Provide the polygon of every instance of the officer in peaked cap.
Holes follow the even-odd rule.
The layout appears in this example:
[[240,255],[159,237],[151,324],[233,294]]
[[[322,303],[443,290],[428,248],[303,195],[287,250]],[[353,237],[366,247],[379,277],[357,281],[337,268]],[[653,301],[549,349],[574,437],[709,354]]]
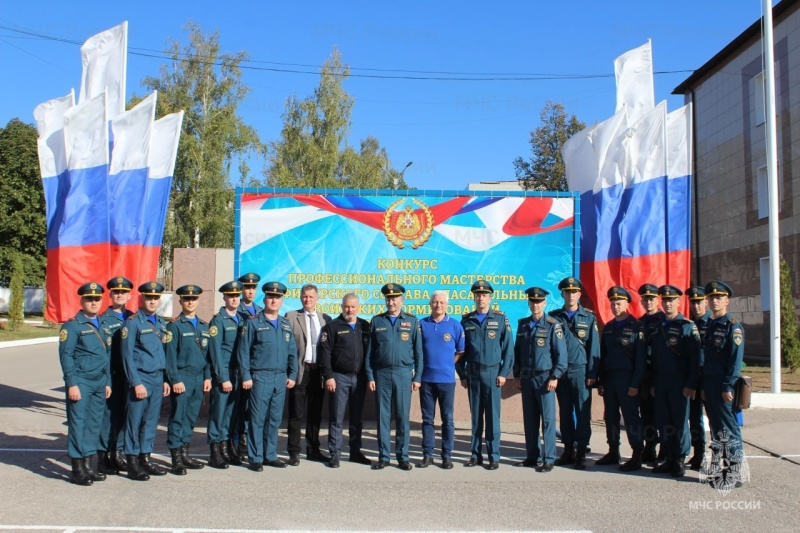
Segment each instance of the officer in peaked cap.
[[[703,345],[702,391],[711,430],[713,456],[710,465],[728,465],[722,472],[702,471],[701,474],[711,478],[713,485],[719,488],[732,488],[741,486],[740,466],[743,454],[740,429],[735,417],[734,406],[734,396],[735,386],[740,374],[744,350],[744,330],[741,324],[728,313],[729,299],[734,295],[731,287],[723,281],[711,281],[705,287],[705,295],[711,315],[711,321],[706,332]],[[727,439],[727,445],[720,444]]]
[[181,313],[168,324],[169,337],[166,346],[167,377],[171,385],[172,390],[170,398],[171,407],[167,435],[167,443],[172,459],[172,474],[185,475],[187,469],[201,469],[204,465],[190,456],[190,445],[194,427],[199,413],[204,393],[211,390],[211,378],[207,355],[210,338],[209,324],[195,315],[199,297],[204,291],[199,285],[190,284],[179,287],[175,292],[179,297]]
[[209,328],[210,339],[209,346],[209,356],[212,381],[207,438],[210,447],[209,466],[221,469],[228,468],[228,464],[241,464],[232,441],[232,423],[239,399],[240,383],[235,349],[238,337],[239,324],[244,320],[237,311],[242,293],[242,282],[235,280],[224,284],[218,289],[222,295],[224,304],[210,321]]
[[101,448],[103,452],[103,461],[97,464],[102,466],[106,473],[116,473],[127,470],[124,452],[124,439],[123,432],[125,424],[125,411],[127,391],[127,387],[120,349],[120,332],[124,323],[133,313],[126,308],[134,284],[128,279],[122,276],[116,276],[107,281],[106,286],[110,294],[111,304],[101,316],[106,328],[112,333],[112,342],[110,352],[112,387],[112,392],[106,403],[106,412],[101,439]]
[[516,464],[518,466],[537,466],[540,451],[539,438],[539,427],[541,422],[544,444],[543,448],[542,463],[537,469],[541,472],[550,472],[553,468],[556,450],[555,422],[556,416],[556,390],[559,379],[567,369],[567,351],[562,323],[544,312],[548,291],[538,287],[531,287],[526,290],[531,316],[519,320],[516,340],[514,344],[514,373],[517,389],[522,391],[522,401],[526,447],[526,459]]
[[643,326],[644,337],[646,345],[647,361],[647,368],[643,385],[640,389],[640,407],[643,435],[645,446],[642,458],[643,462],[652,463],[664,458],[663,450],[656,456],[656,448],[659,441],[655,417],[655,402],[650,392],[652,387],[651,358],[651,339],[664,320],[664,312],[658,308],[659,287],[651,283],[645,283],[639,287],[638,291],[645,313],[639,319]]
[[285,285],[275,280],[262,285],[262,290],[265,294],[265,309],[256,316],[249,318],[241,330],[237,354],[243,389],[250,390],[248,439],[249,469],[261,473],[264,462],[271,467],[286,468],[286,463],[277,457],[278,432],[283,415],[286,390],[295,386],[298,373],[296,343],[289,320],[279,314],[287,289]]
[[561,434],[564,445],[564,451],[554,464],[564,466],[574,462],[575,469],[585,469],[585,458],[591,435],[591,387],[595,385],[598,379],[600,352],[599,334],[595,314],[580,305],[581,292],[583,288],[581,281],[573,276],[562,279],[558,286],[564,301],[563,307],[549,313],[554,318],[561,321],[564,331],[567,349],[567,370],[559,380],[556,394],[558,399]]
[[[248,463],[247,429],[249,422],[248,408],[250,391],[240,388],[231,426],[231,434],[232,438],[230,452],[235,462]],[[260,275],[254,272],[249,272],[240,276],[237,281],[242,284],[242,291],[238,311],[243,320],[242,326],[250,316],[257,316],[263,309],[255,301],[259,283],[261,279]]]
[[409,420],[411,392],[419,389],[422,375],[423,363],[422,334],[416,317],[403,311],[403,296],[405,289],[402,285],[390,283],[380,289],[385,298],[386,311],[372,317],[365,361],[366,377],[369,389],[375,393],[378,410],[378,425],[379,459],[371,467],[376,470],[384,469],[390,462],[391,422],[392,413],[396,413],[395,437],[395,453],[399,468],[403,470],[412,470],[408,452],[409,442]]
[[[688,462],[690,469],[699,471],[705,454],[706,442],[706,431],[703,414],[703,404],[700,392],[700,382],[697,386],[697,393],[690,399],[689,412],[689,423],[693,453]],[[689,301],[690,315],[698,329],[702,346],[706,331],[711,320],[711,316],[707,309],[707,303],[705,297],[705,289],[701,286],[692,286],[685,291]],[[698,373],[698,380],[702,376],[701,367]]]
[[628,313],[628,306],[631,300],[631,295],[624,287],[614,286],[609,289],[607,293],[613,318],[604,328],[601,341],[600,376],[600,385],[599,392],[604,399],[606,429],[609,452],[595,462],[599,465],[618,464],[620,460],[620,410],[625,420],[627,437],[633,452],[632,458],[618,468],[625,471],[641,469],[643,445],[638,400],[639,387],[644,376],[646,361],[646,352],[641,323]]
[[67,392],[66,410],[68,427],[68,453],[72,464],[71,482],[80,485],[90,485],[94,482],[106,479],[105,474],[97,472],[92,468],[92,459],[98,451],[105,410],[105,402],[111,392],[110,366],[107,350],[111,342],[111,334],[101,321],[99,315],[104,288],[99,283],[89,282],[79,287],[77,293],[81,298],[81,310],[62,326],[59,336],[59,356]]
[[166,368],[165,345],[169,340],[169,333],[165,322],[157,313],[164,286],[156,281],[149,281],[137,287],[141,296],[139,310],[127,319],[120,332],[122,357],[129,391],[125,433],[125,452],[128,465],[128,477],[134,480],[148,480],[151,475],[164,476],[168,471],[150,462],[150,455],[153,451],[162,400],[170,391],[165,372]]
[[477,280],[471,287],[475,303],[475,310],[464,315],[461,322],[465,332],[465,355],[457,362],[456,369],[463,387],[467,388],[471,413],[471,456],[465,466],[470,467],[483,464],[482,452],[484,427],[489,461],[488,469],[493,470],[499,468],[501,430],[500,425],[500,410],[501,390],[512,369],[514,361],[514,350],[510,324],[505,314],[491,308],[492,285],[484,280]]
[[694,396],[697,388],[701,345],[698,329],[692,321],[685,318],[679,311],[679,299],[683,292],[673,285],[662,285],[658,291],[665,314],[665,320],[655,332],[651,340],[653,384],[657,425],[661,436],[661,447],[664,451],[665,461],[653,469],[653,473],[671,473],[673,477],[682,477],[685,473],[684,462],[690,448],[688,425],[689,399]]

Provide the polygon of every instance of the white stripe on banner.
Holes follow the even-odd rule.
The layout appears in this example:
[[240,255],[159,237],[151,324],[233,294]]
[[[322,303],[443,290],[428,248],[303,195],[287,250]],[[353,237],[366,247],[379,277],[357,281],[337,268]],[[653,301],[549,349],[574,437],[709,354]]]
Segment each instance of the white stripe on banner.
[[262,243],[275,236],[293,229],[334,215],[335,214],[312,206],[304,206],[270,210],[259,210],[242,209],[240,213],[241,227],[251,230],[240,233],[240,254]]

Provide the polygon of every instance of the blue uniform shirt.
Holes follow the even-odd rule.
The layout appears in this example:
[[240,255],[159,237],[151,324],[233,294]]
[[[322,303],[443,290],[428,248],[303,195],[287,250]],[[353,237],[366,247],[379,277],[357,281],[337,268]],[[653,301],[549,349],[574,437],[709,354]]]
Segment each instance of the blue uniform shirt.
[[81,310],[76,316],[63,324],[59,337],[59,356],[66,388],[77,385],[79,378],[95,381],[99,380],[107,386],[111,386],[110,373],[110,361],[108,353],[111,344],[112,336],[109,330],[103,327],[96,328]]
[[240,329],[240,337],[237,349],[237,358],[241,373],[242,382],[252,380],[252,371],[272,371],[285,372],[289,380],[296,381],[298,373],[298,357],[295,339],[290,321],[280,315],[277,320],[277,329],[270,321],[263,312],[248,319]]
[[703,381],[716,382],[722,382],[722,392],[733,392],[734,385],[738,378],[741,370],[744,348],[744,331],[742,325],[728,314],[710,321],[703,344]]
[[564,328],[568,353],[568,367],[573,368],[586,365],[586,379],[597,379],[599,371],[600,350],[599,334],[595,314],[579,305],[578,309],[570,317],[568,312],[562,308],[551,312],[551,316],[561,321]]
[[393,322],[387,312],[373,317],[370,324],[370,332],[365,361],[366,376],[368,381],[374,381],[374,371],[390,368],[408,368],[414,371],[413,382],[420,383],[422,378],[423,358],[422,338],[418,320],[412,315],[407,314],[402,310]]
[[550,379],[559,379],[567,369],[567,350],[564,332],[560,321],[548,315],[543,315],[540,320],[536,321],[529,317],[519,320],[516,340],[514,344],[514,377],[530,378],[537,374],[548,373]]
[[211,365],[211,373],[217,382],[223,383],[231,380],[231,375],[238,366],[235,350],[238,342],[239,321],[240,315],[230,316],[223,306],[218,313],[214,315],[209,326],[210,341],[209,346],[209,357]]
[[251,316],[257,316],[263,309],[254,302],[253,301],[252,306],[255,310],[255,313],[251,313],[249,307],[242,300],[237,309],[237,311],[242,318],[246,320]]
[[514,361],[514,351],[510,325],[505,314],[490,308],[483,322],[479,321],[477,313],[473,311],[463,316],[461,323],[465,332],[465,354],[455,366],[459,376],[462,380],[467,378],[467,369],[470,365],[499,366],[498,377],[507,377],[511,371]]
[[144,383],[138,372],[153,373],[164,372],[166,365],[164,345],[168,342],[170,334],[167,330],[165,321],[157,316],[152,317],[155,321],[154,325],[151,320],[140,308],[136,313],[130,316],[121,329],[121,348],[123,363],[129,387],[134,387]]
[[198,318],[190,319],[181,314],[166,325],[170,334],[166,346],[167,378],[171,384],[186,382],[185,374],[197,374],[202,372],[205,379],[210,379],[210,371],[207,359],[208,347],[210,339],[210,334],[208,324]]
[[450,315],[445,315],[438,323],[430,316],[424,318],[419,321],[422,334],[423,354],[424,364],[422,374],[422,382],[433,383],[455,383],[455,361],[454,357],[457,352],[463,352],[465,342],[464,331],[459,321],[451,319]]

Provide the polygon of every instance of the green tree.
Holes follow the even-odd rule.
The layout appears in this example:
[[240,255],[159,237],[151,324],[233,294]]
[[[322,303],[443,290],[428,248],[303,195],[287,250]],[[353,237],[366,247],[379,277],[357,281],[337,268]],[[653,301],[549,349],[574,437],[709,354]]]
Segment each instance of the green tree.
[[800,367],[800,339],[798,336],[798,324],[792,288],[792,284],[791,271],[787,262],[781,256],[780,263],[780,317],[781,351],[784,362],[792,372],[796,372]]
[[569,115],[562,104],[547,100],[540,113],[540,126],[530,132],[531,157],[527,161],[518,156],[513,162],[517,179],[525,190],[563,191],[568,190],[563,159],[561,154],[561,150],[565,142],[573,135],[585,128],[585,124],[579,120],[573,115]]
[[24,278],[25,274],[22,255],[19,253],[15,253],[12,260],[13,267],[11,277],[8,326],[11,331],[15,331],[22,326],[24,319]]
[[198,24],[189,22],[185,28],[188,34],[188,45],[171,40],[165,53],[171,58],[169,64],[162,66],[159,77],[146,77],[142,86],[158,92],[157,115],[161,116],[181,110],[185,111],[182,133],[177,157],[161,259],[162,264],[170,263],[174,247],[233,247],[234,194],[230,168],[237,166],[240,173],[239,182],[252,184],[246,160],[251,154],[262,153],[264,148],[254,128],[246,124],[237,112],[250,89],[243,81],[240,64],[249,57],[244,51],[233,54],[221,53],[219,31],[206,35]]
[[301,100],[294,96],[288,98],[283,117],[283,126],[280,139],[270,144],[269,165],[267,169],[268,185],[276,187],[315,188],[391,188],[396,178],[399,188],[408,188],[399,172],[390,168],[390,161],[385,150],[376,138],[371,136],[361,141],[359,151],[347,143],[351,128],[351,115],[355,99],[344,90],[343,83],[349,76],[349,67],[343,63],[341,54],[336,48],[321,69],[320,80],[312,96]]
[[35,127],[16,118],[9,121],[5,128],[0,128],[0,285],[8,286],[15,256],[21,254],[25,270],[23,282],[32,285],[42,285],[44,278],[46,259],[46,236],[45,203],[37,153],[37,133]]

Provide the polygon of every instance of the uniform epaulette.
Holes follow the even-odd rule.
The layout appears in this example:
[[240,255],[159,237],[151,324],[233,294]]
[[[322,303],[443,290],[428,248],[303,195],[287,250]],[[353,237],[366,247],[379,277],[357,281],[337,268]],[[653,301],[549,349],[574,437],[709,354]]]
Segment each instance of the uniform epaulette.
[[208,322],[205,321],[199,318],[198,317],[198,321],[200,324],[207,325],[208,325]]
[[503,311],[497,310],[493,310],[494,314],[499,315],[505,316],[505,313]]
[[138,316],[138,313],[133,313],[135,314],[131,314],[126,320],[132,320]]
[[179,321],[180,317],[178,317],[180,316],[176,317],[170,320],[170,323],[173,323]]
[[462,314],[462,318],[466,318],[473,315],[475,315],[478,313],[475,311],[472,311]]
[[558,323],[559,323],[556,319],[549,315],[545,315],[546,322],[553,324]]
[[731,317],[729,317],[729,322],[734,325],[740,324],[739,323],[735,318]]
[[222,315],[219,312],[215,314],[214,314],[212,318],[212,319],[215,318],[219,317]]
[[73,317],[69,319],[68,322],[76,321],[76,319],[77,318]]
[[520,319],[518,319],[518,323],[521,324],[524,322],[529,321],[530,319],[530,317],[528,316]]

